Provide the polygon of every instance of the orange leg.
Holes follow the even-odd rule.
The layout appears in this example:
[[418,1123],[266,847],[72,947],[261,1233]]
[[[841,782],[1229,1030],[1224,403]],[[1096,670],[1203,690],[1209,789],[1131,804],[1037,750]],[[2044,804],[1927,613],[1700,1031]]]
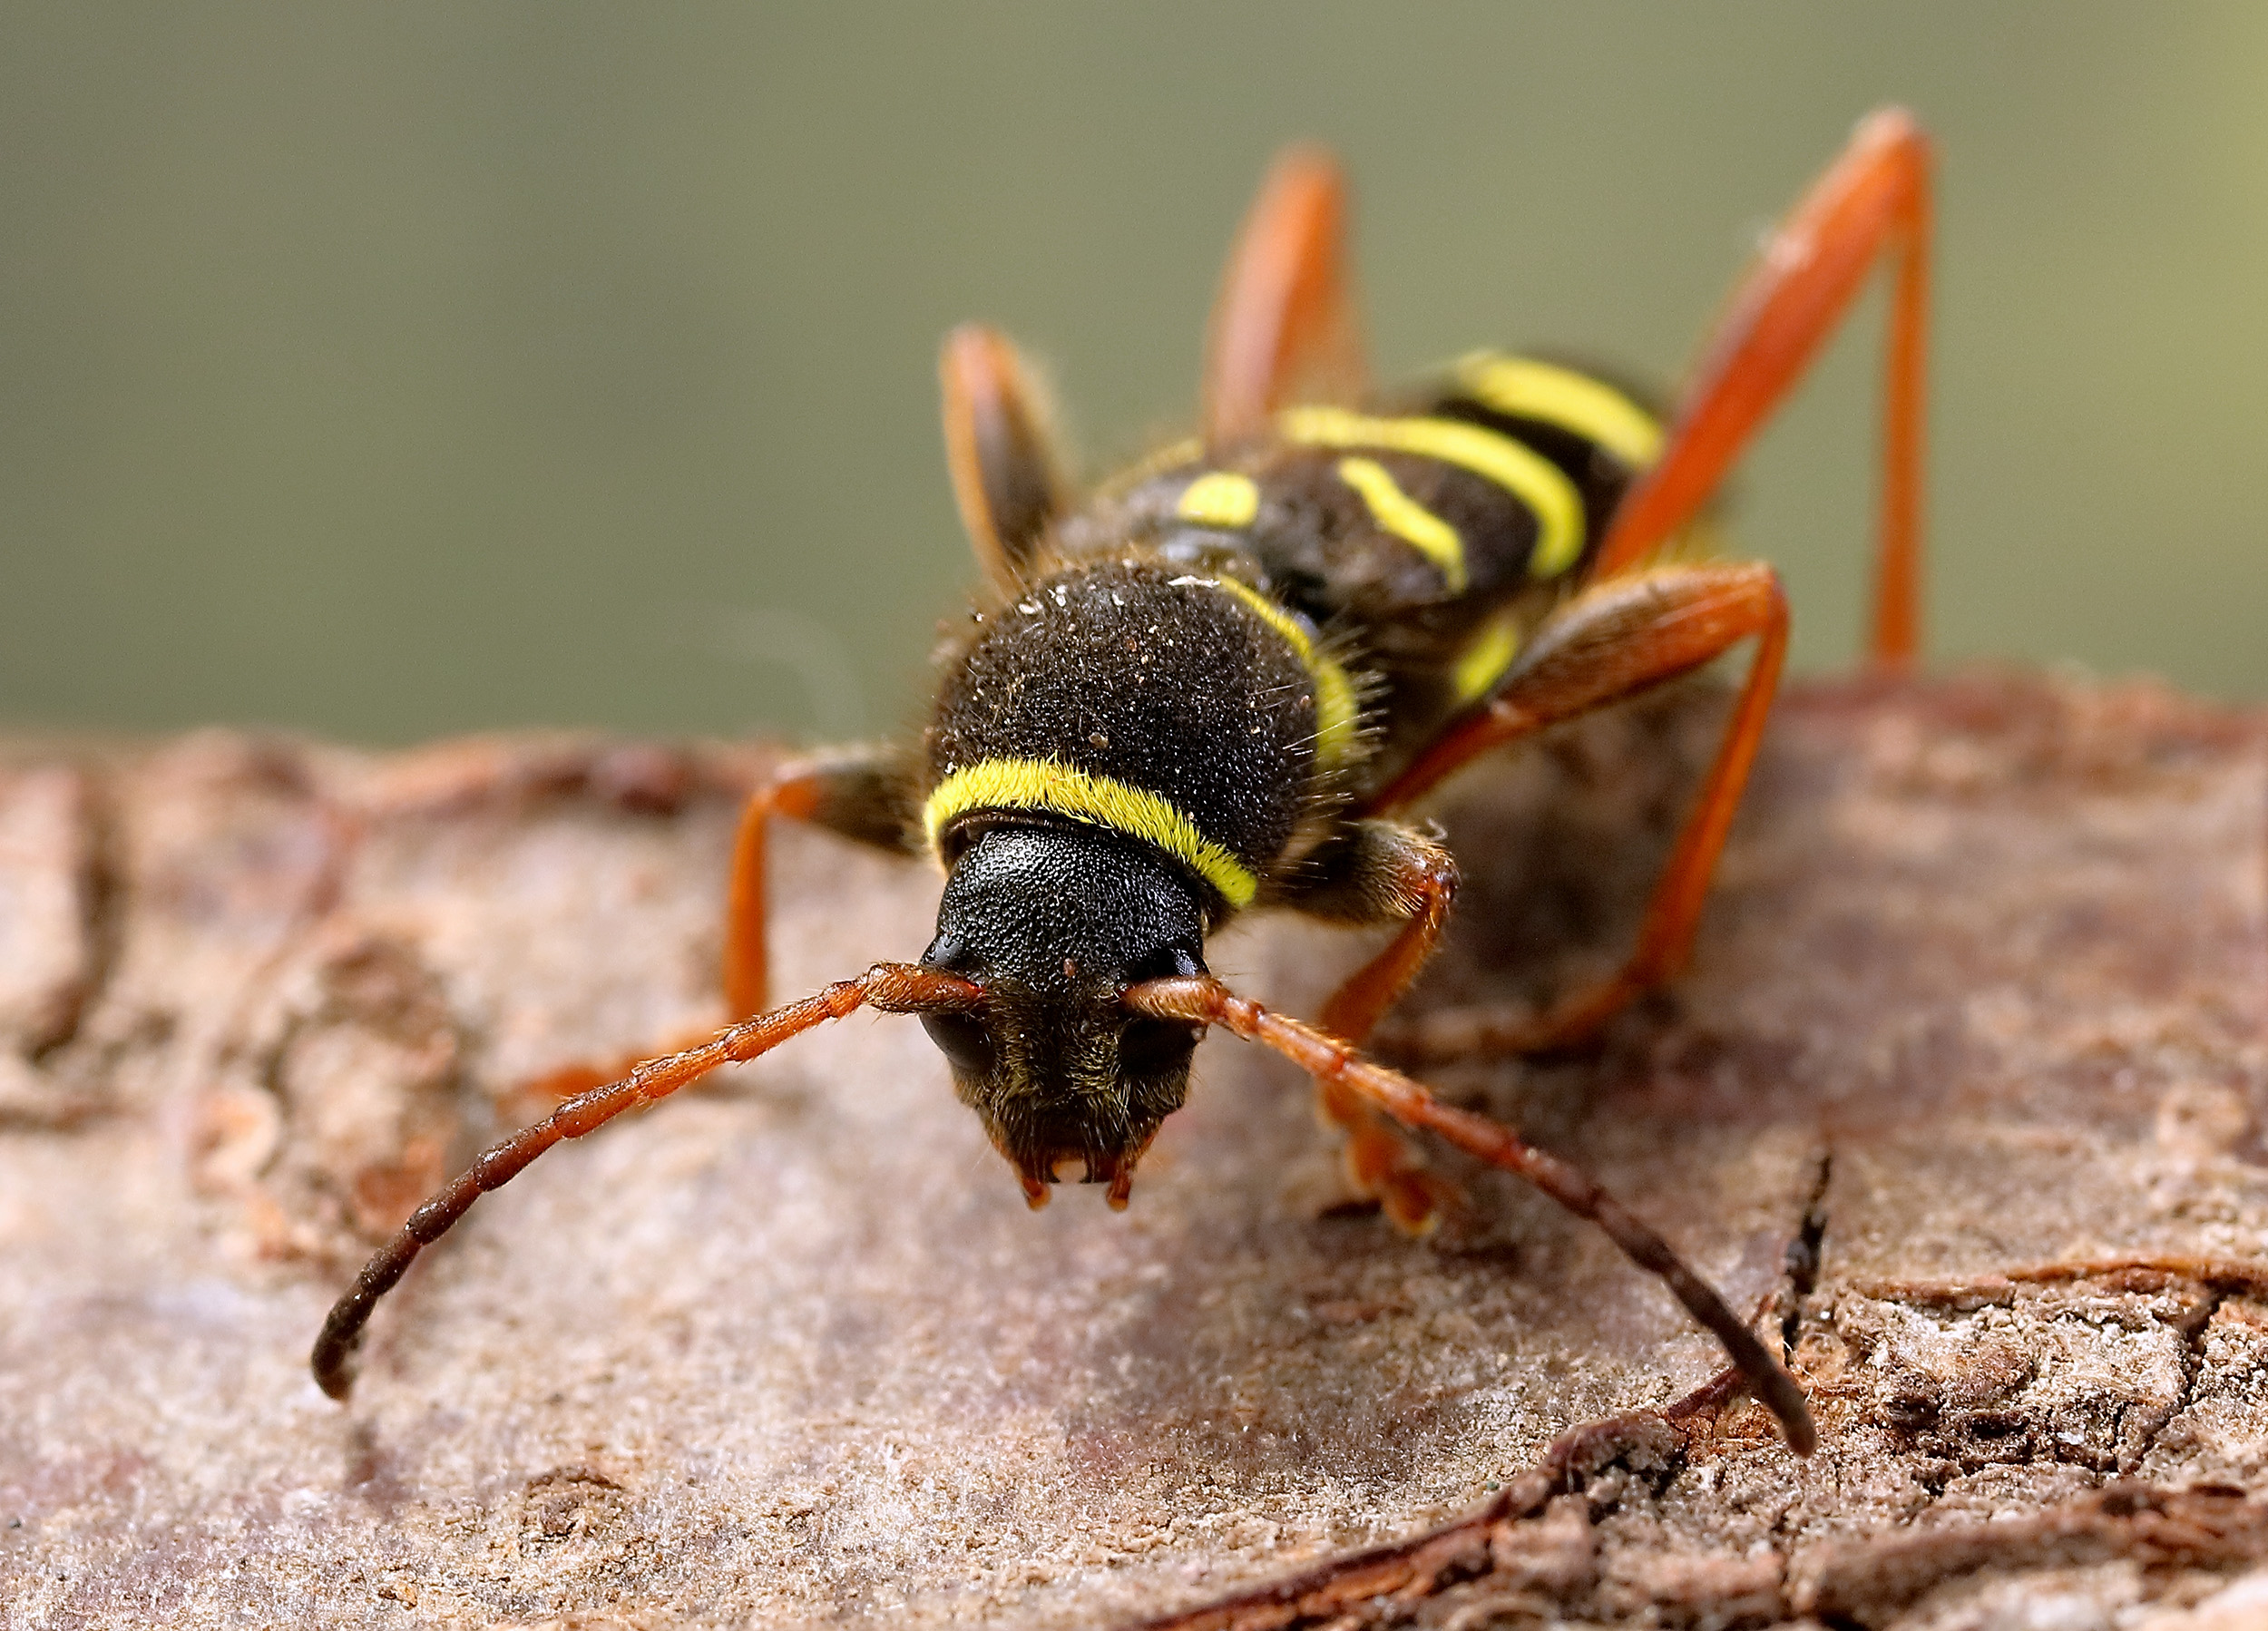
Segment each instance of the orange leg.
[[1920,649],[1924,352],[1932,214],[1930,142],[1905,112],[1889,108],[1862,122],[1844,151],[1784,221],[1741,286],[1707,347],[1673,425],[1665,454],[1620,506],[1592,572],[1601,578],[1629,569],[1690,523],[1839,321],[1878,258],[1895,252],[1895,278],[1887,345],[1879,551],[1870,652],[1878,670],[1909,669]]
[[[767,884],[768,826],[775,816],[809,821],[883,847],[903,848],[904,840],[889,780],[893,767],[885,758],[865,755],[790,767],[748,798],[739,821],[728,893],[721,975],[727,1022],[737,1022],[766,1008],[769,983]],[[539,1099],[558,1100],[620,1078],[642,1058],[693,1045],[710,1033],[706,1030],[652,1050],[562,1067],[518,1090]]]
[[1208,334],[1201,400],[1201,421],[1207,445],[1220,448],[1261,434],[1276,410],[1302,399],[1352,403],[1367,390],[1367,369],[1354,305],[1345,244],[1345,181],[1334,160],[1317,148],[1295,147],[1279,156],[1247,215],[1225,274]]
[[992,329],[973,324],[955,328],[945,339],[939,364],[949,470],[959,512],[980,564],[995,588],[1009,593],[1019,584],[1051,526],[1070,504],[1045,392],[1012,343]]
[[1432,1131],[1469,1154],[1522,1178],[1576,1215],[1595,1222],[1636,1265],[1662,1279],[1692,1316],[1717,1337],[1747,1385],[1774,1414],[1792,1450],[1806,1455],[1816,1447],[1817,1434],[1803,1393],[1784,1368],[1717,1293],[1688,1267],[1665,1240],[1574,1164],[1528,1145],[1510,1129],[1487,1118],[1443,1104],[1415,1080],[1365,1060],[1347,1042],[1237,996],[1210,976],[1165,978],[1130,988],[1122,999],[1135,1012],[1225,1027],[1293,1060],[1319,1080],[1333,1083],[1408,1127]]
[[737,833],[728,889],[721,979],[728,1021],[737,1021],[765,1009],[769,987],[767,878],[768,826],[773,816],[809,820],[817,809],[822,788],[816,774],[788,774],[752,795],[744,807]]
[[1716,756],[1656,889],[1632,954],[1618,973],[1563,1001],[1540,1018],[1521,1021],[1451,1014],[1397,1043],[1426,1057],[1543,1050],[1583,1041],[1637,995],[1679,972],[1687,958],[1710,880],[1758,748],[1784,659],[1788,630],[1788,610],[1777,576],[1766,566],[1754,563],[1664,568],[1614,579],[1586,591],[1547,621],[1496,695],[1417,760],[1377,801],[1387,808],[1415,797],[1480,753],[1687,672],[1753,634],[1759,645]]
[[[1430,958],[1445,926],[1459,883],[1454,859],[1438,845],[1405,829],[1389,827],[1398,841],[1381,878],[1403,925],[1385,948],[1343,983],[1325,1004],[1320,1020],[1325,1028],[1360,1046]],[[1385,823],[1370,823],[1371,828],[1387,827]]]
[[[1455,861],[1444,848],[1398,823],[1370,819],[1354,824],[1351,843],[1326,864],[1294,903],[1308,914],[1357,924],[1398,922],[1401,927],[1381,952],[1348,979],[1325,1004],[1322,1023],[1335,1033],[1361,1044],[1430,957],[1442,932],[1459,883]],[[1427,1234],[1457,1195],[1452,1187],[1427,1171],[1399,1132],[1344,1085],[1318,1078],[1316,1104],[1325,1121],[1345,1133],[1344,1160],[1349,1182],[1358,1195],[1376,1199],[1391,1221],[1409,1234]]]
[[[646,745],[580,743],[525,745],[475,737],[442,744],[396,758],[376,778],[356,812],[355,832],[376,821],[572,796],[593,798],[621,809],[651,813],[673,810],[693,791],[714,785],[688,757]],[[512,1088],[510,1097],[546,1106],[620,1076],[642,1055],[626,1054],[617,1059],[566,1065]],[[706,1030],[679,1039],[671,1047],[685,1047],[709,1034]]]

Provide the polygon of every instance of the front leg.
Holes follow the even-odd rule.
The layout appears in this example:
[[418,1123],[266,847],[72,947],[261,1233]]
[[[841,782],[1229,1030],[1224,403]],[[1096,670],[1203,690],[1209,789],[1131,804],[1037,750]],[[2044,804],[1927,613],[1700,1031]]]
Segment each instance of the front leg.
[[729,1021],[737,1022],[767,1007],[769,981],[767,850],[769,824],[774,816],[800,820],[873,847],[908,855],[919,853],[918,828],[913,818],[910,768],[903,753],[894,747],[869,744],[839,748],[785,766],[748,800],[739,823],[728,893],[721,982]]
[[[740,818],[727,895],[720,978],[727,1023],[737,1023],[767,1008],[769,977],[767,857],[770,823],[775,816],[801,820],[877,848],[910,854],[916,850],[904,757],[895,747],[862,744],[786,764],[748,797]],[[558,1100],[619,1079],[639,1060],[698,1045],[710,1034],[705,1031],[613,1058],[586,1060],[559,1068],[517,1090],[541,1100]]]
[[[1286,904],[1310,916],[1355,926],[1399,923],[1400,928],[1384,948],[1344,982],[1324,1006],[1321,1026],[1358,1047],[1407,987],[1438,944],[1460,880],[1454,859],[1442,846],[1406,825],[1376,819],[1354,822],[1343,838],[1326,849]],[[1317,1078],[1319,1114],[1348,1136],[1344,1154],[1349,1181],[1360,1196],[1376,1199],[1394,1225],[1412,1234],[1428,1233],[1456,1192],[1425,1169],[1401,1134],[1342,1082]]]
[[1353,823],[1344,837],[1326,850],[1297,894],[1283,903],[1307,915],[1352,926],[1399,923],[1399,931],[1380,952],[1349,977],[1325,1003],[1319,1021],[1324,1028],[1360,1047],[1431,956],[1443,931],[1460,880],[1455,860],[1444,847],[1407,825],[1385,820],[1369,819]]

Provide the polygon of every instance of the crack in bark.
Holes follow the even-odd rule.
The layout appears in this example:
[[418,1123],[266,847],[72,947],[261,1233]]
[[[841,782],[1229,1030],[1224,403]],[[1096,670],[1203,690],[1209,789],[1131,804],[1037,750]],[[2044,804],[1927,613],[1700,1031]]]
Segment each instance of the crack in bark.
[[27,1051],[27,1062],[37,1069],[60,1053],[83,1033],[87,1019],[106,994],[122,948],[128,902],[116,778],[95,765],[76,767],[78,851],[74,888],[86,957],[81,977],[54,1030]]
[[1834,1156],[1831,1145],[1819,1152],[1814,1177],[1799,1226],[1784,1254],[1785,1280],[1782,1294],[1783,1309],[1780,1325],[1784,1362],[1793,1362],[1805,1301],[1816,1289],[1823,1266],[1824,1239],[1830,1220],[1825,1199],[1832,1177]]
[[[1628,1411],[1579,1426],[1553,1440],[1534,1466],[1507,1482],[1491,1500],[1467,1517],[1400,1542],[1344,1555],[1288,1578],[1129,1626],[1126,1631],[1291,1631],[1295,1627],[1325,1625],[1346,1631],[1400,1613],[1455,1586],[1484,1578],[1520,1554],[1517,1526],[1541,1517],[1557,1498],[1580,1495],[1618,1465],[1642,1479],[1658,1500],[1686,1469],[1694,1444],[1743,1392],[1741,1372],[1728,1366],[1678,1400],[1654,1411]],[[1817,1286],[1828,1216],[1824,1200],[1832,1173],[1833,1149],[1822,1149],[1797,1226],[1783,1255],[1786,1277],[1756,1311],[1759,1320],[1778,1310],[1784,1353],[1792,1358],[1803,1303]],[[1592,1528],[1609,1511],[1590,1509],[1582,1520]],[[1786,1564],[1779,1565],[1784,1597]]]
[[[2151,1300],[2175,1299],[2175,1305],[2135,1308],[2134,1332],[2154,1327],[2177,1333],[2182,1344],[2181,1384],[2161,1411],[2156,1399],[2127,1398],[2103,1401],[2101,1445],[2047,1437],[2051,1422],[2017,1403],[1997,1410],[1968,1404],[1947,1408],[1954,1382],[1922,1372],[1910,1414],[1898,1411],[1901,1395],[1892,1391],[1873,1419],[1912,1448],[1936,1458],[1913,1469],[1915,1480],[1935,1501],[1945,1494],[1954,1474],[1971,1475],[1989,1467],[2065,1465],[2111,1481],[2144,1467],[2165,1431],[2194,1401],[2204,1363],[2204,1344],[2214,1316],[2231,1296],[2256,1287],[2268,1278],[2268,1264],[2172,1256],[2134,1257],[2029,1265],[1967,1279],[1858,1282],[1845,1288],[1859,1297],[1896,1305],[1963,1314],[1991,1307],[2017,1307],[2021,1288],[2069,1285]],[[2052,1322],[2071,1313],[2047,1304],[2034,1312]],[[2138,1442],[2127,1444],[2128,1423],[2134,1421]]]
[[2204,1346],[2214,1318],[2232,1294],[2220,1286],[2208,1284],[2205,1288],[2207,1294],[2198,1313],[2186,1323],[2175,1323],[2185,1337],[2182,1353],[2182,1385],[2175,1401],[2160,1420],[2149,1428],[2135,1457],[2136,1466],[2146,1463],[2167,1427],[2191,1407],[2204,1366]]
[[76,967],[55,989],[50,1012],[21,1043],[17,1059],[31,1090],[0,1096],[0,1130],[69,1133],[117,1109],[111,1095],[79,1085],[102,1074],[99,1069],[64,1068],[69,1049],[88,1030],[88,1021],[110,989],[123,937],[126,906],[114,778],[92,758],[58,764],[56,772],[67,777],[67,837],[63,856],[77,941]]
[[[1695,1397],[1660,1411],[1635,1411],[1586,1423],[1554,1440],[1534,1467],[1509,1480],[1491,1501],[1468,1517],[1407,1540],[1341,1557],[1288,1578],[1171,1615],[1138,1623],[1128,1631],[1266,1631],[1336,1622],[1356,1625],[1366,1609],[1383,1607],[1407,1607],[1452,1585],[1486,1575],[1492,1566],[1500,1532],[1540,1515],[1555,1497],[1576,1493],[1614,1464],[1645,1450],[1680,1462],[1684,1453],[1667,1418]],[[1699,1392],[1713,1394],[1723,1379],[1719,1376]]]
[[1824,1546],[1797,1562],[1788,1607],[1831,1623],[1870,1628],[1943,1583],[1989,1568],[2036,1568],[2134,1558],[2149,1569],[2197,1568],[2221,1572],[2254,1562],[2268,1549],[2268,1502],[2215,1487],[2171,1491],[2136,1482],[2120,1482],[2034,1515]]
[[[1471,1516],[1404,1541],[1334,1559],[1294,1577],[1139,1625],[1139,1631],[1283,1631],[1320,1625],[1355,1627],[1394,1620],[1453,1587],[1485,1581],[1523,1553],[1519,1532],[1560,1497],[1580,1496],[1623,1461],[1661,1496],[1687,1464],[1696,1438],[1739,1392],[1737,1373],[1727,1369],[1666,1409],[1608,1417],[1557,1438],[1536,1464]],[[2023,1520],[1950,1525],[1920,1533],[1813,1547],[1806,1556],[1776,1547],[1779,1615],[1808,1614],[1824,1624],[1863,1631],[1941,1584],[1991,1568],[2026,1568],[2134,1557],[2153,1567],[2234,1568],[2268,1553],[2268,1506],[2217,1486],[2175,1491],[2116,1480],[2091,1494]],[[1913,1304],[1971,1309],[2012,1301],[2017,1286],[2100,1281],[2121,1291],[2157,1293],[2189,1284],[2212,1289],[2204,1312],[2180,1322],[2191,1356],[2177,1416],[2193,1394],[2211,1315],[2232,1293],[2268,1284],[2268,1265],[2167,1256],[2031,1265],[1967,1281],[1904,1282],[1853,1290]],[[1817,1286],[1833,1154],[1826,1151],[1787,1255],[1789,1279],[1777,1295],[1793,1309]],[[1705,1616],[1752,1606],[1760,1583],[1750,1577],[1727,1602],[1686,1601],[1678,1607]],[[1795,1529],[1784,1509],[1770,1532],[1784,1542]],[[1946,1461],[1931,1495],[1941,1497],[1956,1469]],[[1580,1607],[1580,1589],[1555,1597],[1560,1609]],[[1792,1343],[1794,1314],[1783,1312],[1783,1338]],[[1609,1513],[1592,1509],[1584,1520],[1594,1527]]]
[[1948,1279],[1878,1279],[1850,1282],[1846,1290],[1875,1300],[1961,1312],[2012,1304],[2017,1286],[2107,1280],[2114,1290],[2147,1294],[2184,1283],[2223,1294],[2268,1294],[2268,1262],[2168,1255],[2136,1255],[2023,1265],[1989,1275]]

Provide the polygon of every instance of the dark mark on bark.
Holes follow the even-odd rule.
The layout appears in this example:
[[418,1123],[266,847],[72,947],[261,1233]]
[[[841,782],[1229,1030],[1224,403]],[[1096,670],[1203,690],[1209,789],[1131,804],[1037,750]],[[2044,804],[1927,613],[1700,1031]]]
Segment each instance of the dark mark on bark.
[[1805,1301],[1818,1286],[1823,1258],[1823,1244],[1828,1224],[1826,1196],[1833,1173],[1833,1150],[1825,1148],[1818,1155],[1815,1176],[1798,1229],[1786,1248],[1784,1262],[1786,1282],[1784,1289],[1781,1333],[1784,1361],[1794,1360]]
[[74,883],[85,952],[83,970],[52,1033],[35,1040],[25,1056],[34,1066],[43,1066],[80,1036],[86,1020],[107,989],[122,944],[126,914],[125,881],[114,785],[103,767],[89,763],[77,770],[75,824],[79,835]]

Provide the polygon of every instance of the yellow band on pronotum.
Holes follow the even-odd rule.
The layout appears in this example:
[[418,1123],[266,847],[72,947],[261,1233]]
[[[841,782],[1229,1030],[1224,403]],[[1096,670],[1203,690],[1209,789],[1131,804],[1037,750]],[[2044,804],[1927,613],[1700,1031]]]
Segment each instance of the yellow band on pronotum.
[[1582,500],[1574,484],[1559,467],[1530,449],[1491,430],[1457,421],[1422,417],[1372,417],[1334,407],[1313,406],[1286,410],[1277,420],[1285,440],[1299,444],[1342,449],[1374,449],[1423,455],[1469,471],[1519,497],[1535,515],[1539,531],[1528,570],[1537,579],[1549,579],[1569,568],[1580,556],[1584,540]]
[[1013,809],[1042,811],[1125,834],[1159,848],[1196,872],[1235,908],[1247,907],[1257,893],[1257,878],[1224,848],[1204,835],[1183,812],[1154,792],[1048,759],[988,759],[949,775],[933,792],[924,808],[924,829],[933,853],[943,826],[962,815],[983,810]]
[[1343,764],[1353,747],[1359,717],[1353,683],[1342,666],[1318,650],[1305,629],[1288,612],[1247,585],[1233,578],[1214,579],[1215,585],[1243,601],[1288,643],[1315,685],[1317,759],[1327,768]]

